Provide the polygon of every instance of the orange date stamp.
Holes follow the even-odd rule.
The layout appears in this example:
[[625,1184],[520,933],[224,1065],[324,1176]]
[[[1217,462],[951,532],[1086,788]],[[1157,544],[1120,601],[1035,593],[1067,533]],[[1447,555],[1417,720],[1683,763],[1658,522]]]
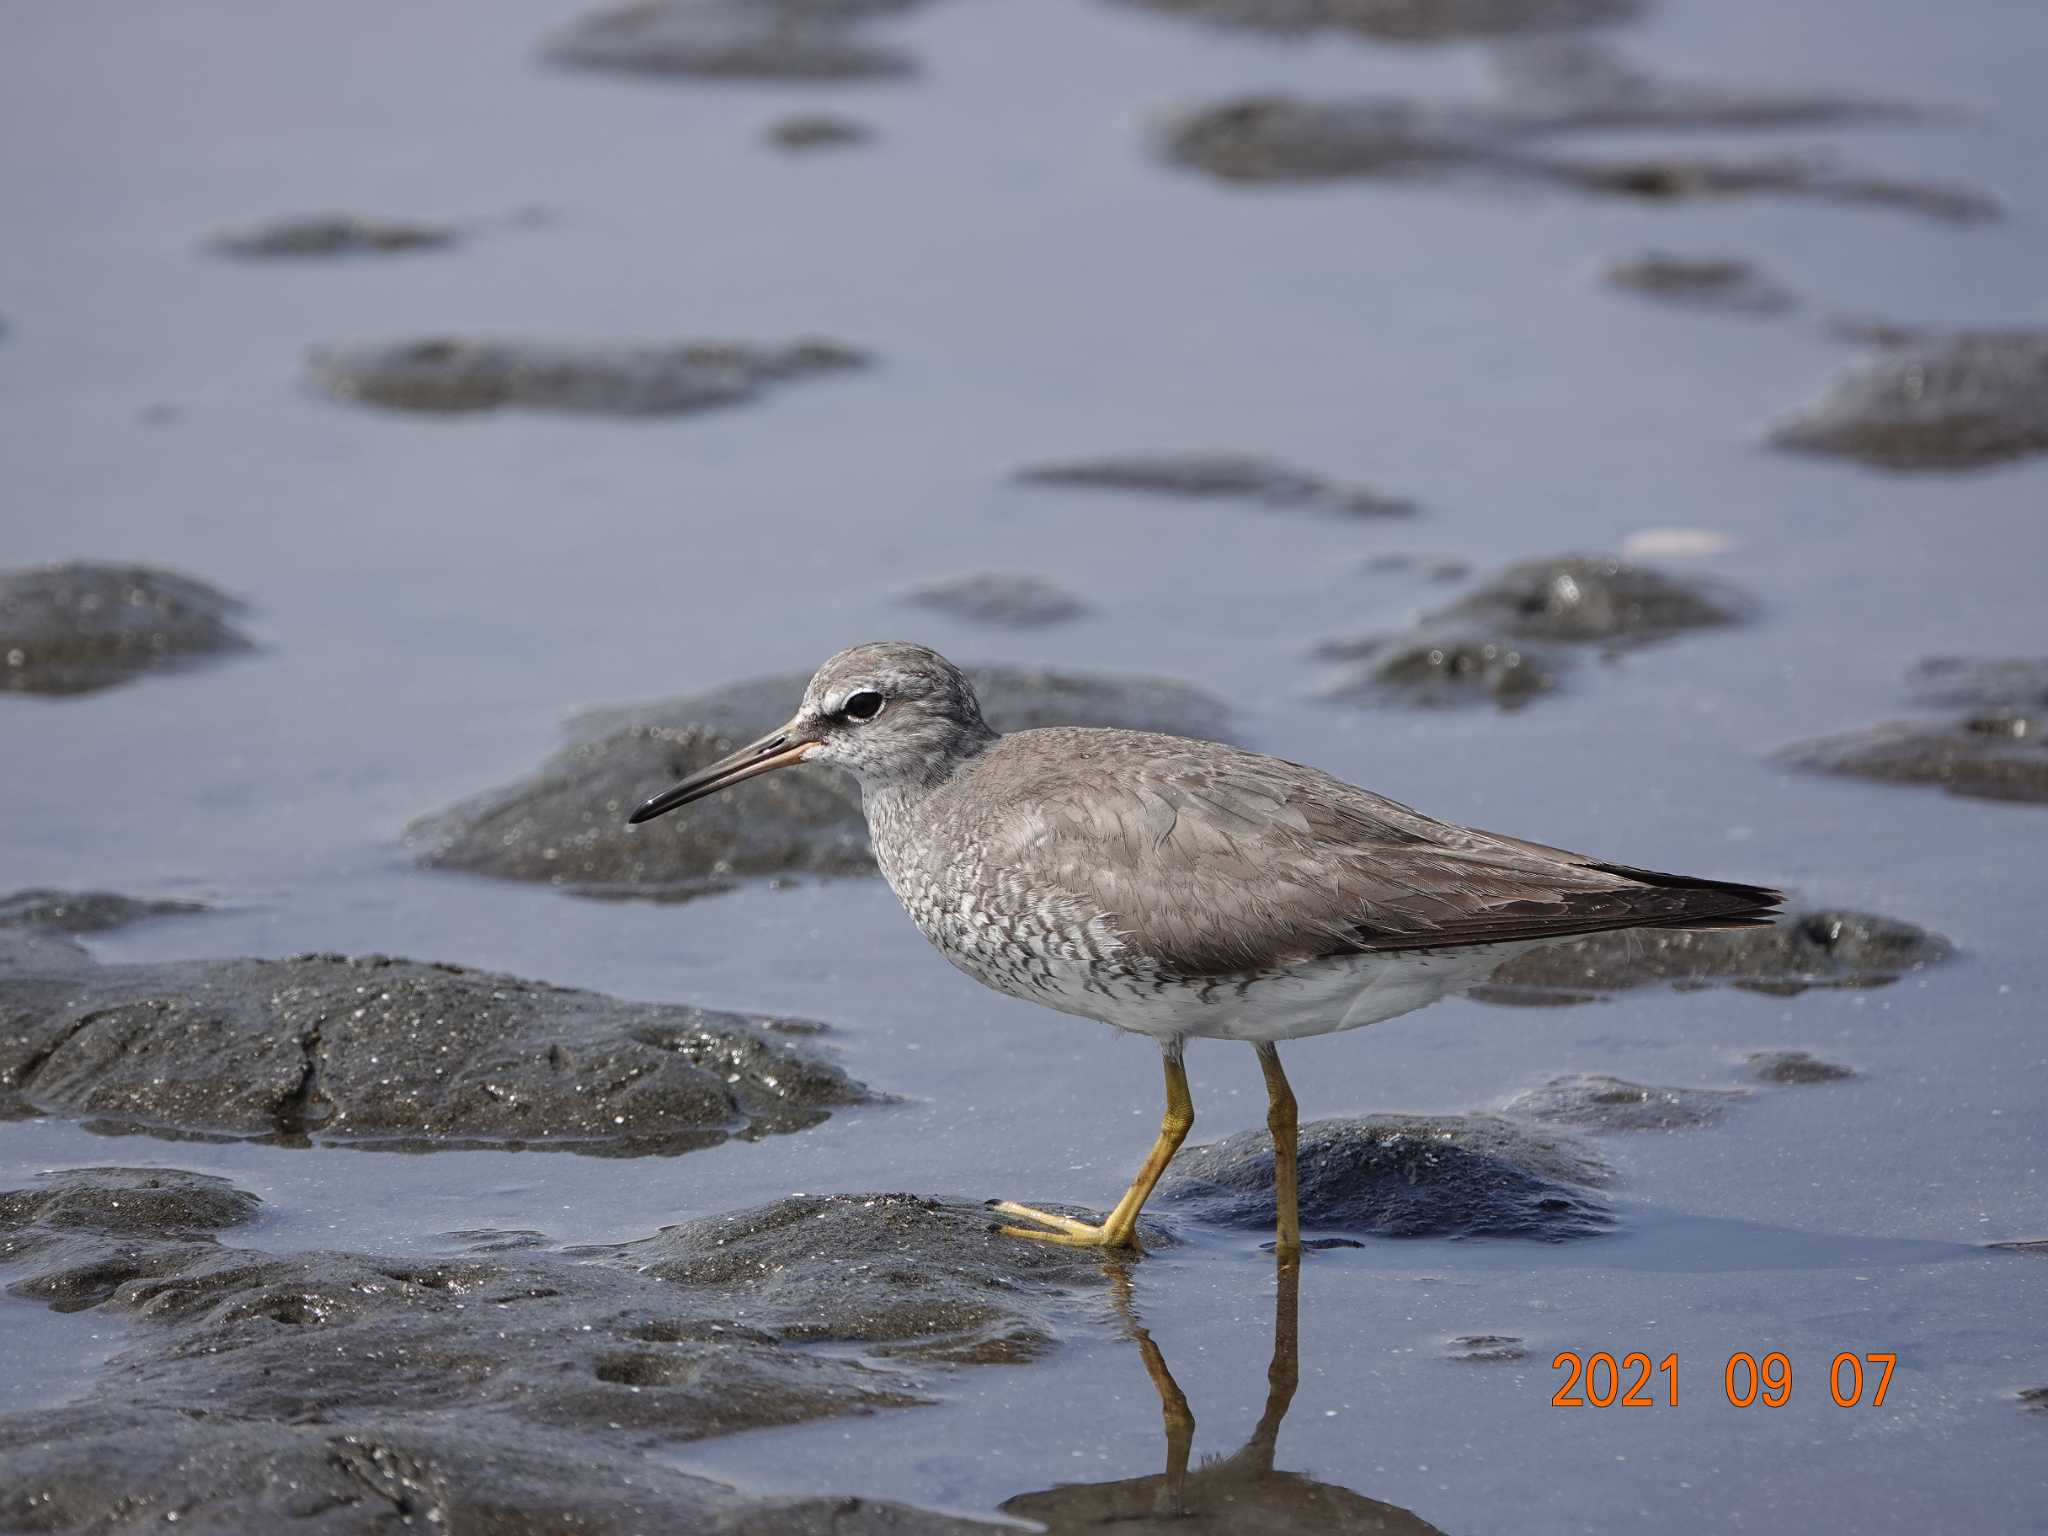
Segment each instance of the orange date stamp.
[[[1557,1407],[1632,1408],[1677,1407],[1679,1400],[1679,1356],[1675,1351],[1655,1360],[1644,1350],[1623,1353],[1562,1351],[1555,1356],[1551,1367],[1565,1376],[1549,1401]],[[1791,1400],[1795,1372],[1789,1356],[1777,1350],[1760,1356],[1739,1350],[1728,1356],[1720,1374],[1723,1393],[1729,1406],[1781,1408]],[[1846,1350],[1835,1355],[1828,1368],[1828,1390],[1837,1408],[1883,1407],[1897,1360],[1896,1352],[1853,1353]]]

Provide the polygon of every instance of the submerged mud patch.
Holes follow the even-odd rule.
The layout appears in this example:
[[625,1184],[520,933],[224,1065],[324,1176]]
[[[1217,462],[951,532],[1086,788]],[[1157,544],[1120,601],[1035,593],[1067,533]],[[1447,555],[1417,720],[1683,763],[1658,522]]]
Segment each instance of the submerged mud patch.
[[1388,41],[1428,41],[1466,37],[1483,37],[1583,27],[1625,20],[1639,13],[1642,0],[1117,0],[1129,4],[1218,27],[1284,33],[1343,31]]
[[1728,257],[1688,257],[1654,251],[1638,257],[1611,262],[1601,272],[1602,281],[1611,287],[1676,306],[1718,312],[1763,317],[1782,313],[1797,305],[1795,297],[1748,262]]
[[546,46],[545,57],[556,64],[643,76],[725,78],[825,82],[906,76],[916,69],[916,55],[893,41],[887,23],[917,10],[926,0],[644,0],[591,13],[577,21]]
[[906,591],[901,599],[904,603],[972,622],[1007,628],[1029,628],[1062,622],[1084,614],[1085,605],[1058,586],[1042,577],[1011,573],[983,573],[932,583]]
[[1333,701],[1369,704],[1391,702],[1424,707],[1451,707],[1473,702],[1488,702],[1504,709],[1516,708],[1558,687],[1571,662],[1560,652],[1536,649],[1516,639],[1446,628],[1419,627],[1403,633],[1325,641],[1315,648],[1317,657],[1349,664],[1319,690],[1319,697]]
[[1417,510],[1414,502],[1364,486],[1343,484],[1267,459],[1249,455],[1197,453],[1193,454],[1141,454],[1029,466],[1017,471],[1015,478],[1026,484],[1141,493],[1164,497],[1240,500],[1267,507],[1308,510],[1353,517],[1409,516]]
[[1243,97],[1184,113],[1165,126],[1158,148],[1165,159],[1231,182],[1285,182],[1359,178],[1469,177],[1484,182],[1562,187],[1597,195],[1659,199],[1766,194],[1893,207],[1950,222],[1975,222],[1997,215],[1996,200],[1971,188],[1887,178],[1804,157],[1707,158],[1658,154],[1595,162],[1557,155],[1556,141],[1592,131],[1750,130],[1817,127],[1918,117],[1910,105],[1834,92],[1738,86],[1662,78],[1599,45],[1576,40],[1525,44],[1501,51],[1494,95],[1475,100],[1434,102],[1391,96],[1309,100],[1282,95]]
[[202,902],[174,899],[140,899],[105,891],[76,892],[34,887],[0,897],[0,928],[46,933],[75,934],[106,932],[154,917],[192,915],[211,910]]
[[324,349],[314,352],[310,369],[316,386],[338,398],[398,410],[440,413],[466,413],[513,406],[577,414],[637,416],[682,414],[746,402],[778,383],[867,366],[867,356],[829,341],[806,340],[779,347],[723,342],[680,343],[671,345],[571,344],[511,339],[445,337]]
[[249,227],[220,231],[206,242],[208,249],[219,255],[254,260],[327,258],[344,256],[402,254],[450,247],[462,237],[454,226],[374,218],[343,213],[323,213],[285,217]]
[[800,152],[853,146],[871,141],[875,137],[874,130],[860,120],[829,114],[803,114],[781,118],[770,124],[764,134],[769,143],[785,151]]
[[1820,1059],[1805,1050],[1777,1049],[1748,1052],[1744,1059],[1750,1075],[1759,1081],[1779,1085],[1809,1085],[1850,1079],[1857,1075],[1852,1068]]
[[1603,1133],[1631,1131],[1688,1129],[1713,1124],[1745,1091],[1644,1085],[1603,1074],[1568,1074],[1514,1096],[1504,1108],[1511,1115]]
[[35,1111],[86,1119],[89,1128],[434,1149],[478,1146],[562,1148],[609,1156],[671,1154],[740,1138],[800,1129],[874,1097],[815,1051],[774,1037],[759,1019],[682,1006],[638,1003],[456,967],[369,956],[308,955],[280,961],[239,960],[108,967],[85,964],[0,976],[0,1088]]
[[2013,802],[2048,803],[2048,712],[1984,711],[1953,721],[1893,722],[1790,745],[1779,752],[1780,760],[1796,768],[1902,784],[1930,784],[1964,797]]
[[1888,722],[1835,735],[1793,743],[1779,750],[1778,761],[1795,768],[1892,783],[1934,785],[1956,795],[1993,801],[2048,803],[2048,659],[1976,659],[1945,657],[1924,661],[1908,675],[1917,695],[1926,702],[1964,706],[1968,712],[1958,716]]
[[1529,1351],[1524,1341],[1518,1336],[1494,1334],[1461,1335],[1449,1340],[1446,1347],[1447,1358],[1462,1363],[1491,1364],[1517,1363],[1528,1358]]
[[[722,888],[737,879],[790,875],[834,876],[871,873],[874,867],[856,785],[840,773],[815,768],[770,774],[636,828],[625,819],[641,801],[785,722],[801,698],[809,678],[794,674],[753,680],[683,699],[589,711],[569,723],[570,742],[532,776],[413,822],[404,837],[422,866],[554,884],[578,894],[681,899]],[[1116,726],[1215,739],[1230,732],[1230,710],[1218,698],[1183,683],[1137,676],[980,667],[968,669],[989,723],[1005,732],[1049,725]]]
[[150,671],[190,664],[202,658],[250,649],[251,643],[230,621],[245,605],[201,581],[156,567],[78,562],[0,572],[0,690],[59,696],[81,694],[111,687]]

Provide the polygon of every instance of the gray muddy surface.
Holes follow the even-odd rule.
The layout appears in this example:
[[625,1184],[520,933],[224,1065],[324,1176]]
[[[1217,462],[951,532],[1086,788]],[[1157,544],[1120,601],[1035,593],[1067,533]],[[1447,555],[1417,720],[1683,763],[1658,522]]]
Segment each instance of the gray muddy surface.
[[[1630,1531],[2039,1531],[2048,1335],[2037,722],[2047,705],[2040,403],[2043,16],[2023,5],[1969,18],[1899,0],[1140,0],[364,3],[284,14],[202,0],[173,12],[80,0],[20,15],[0,56],[2,582],[0,912],[0,1527],[57,1532],[965,1531],[1020,1518],[1058,1530]],[[1456,819],[1638,865],[1784,886],[1794,915],[1774,930],[1585,941],[1526,954],[1482,989],[1360,1031],[1282,1046],[1309,1136],[1311,1253],[1292,1289],[1272,1269],[1264,1093],[1250,1051],[1195,1042],[1191,1147],[1126,1266],[992,1236],[987,1199],[1103,1213],[1158,1127],[1158,1061],[1146,1043],[977,989],[913,931],[870,866],[848,785],[792,772],[628,833],[631,805],[785,717],[809,668],[847,643],[894,636],[976,663],[1000,723],[1115,722],[1243,741]],[[1556,1356],[1677,1356],[1677,1405],[1558,1408]],[[1728,1402],[1727,1360],[1780,1350],[1794,1369],[1784,1408]],[[1835,1405],[1827,1373],[1839,1354],[1897,1354],[1885,1404]],[[1858,772],[1804,772],[1785,744],[1819,741]],[[1159,1510],[1176,1454],[1188,1514]]]

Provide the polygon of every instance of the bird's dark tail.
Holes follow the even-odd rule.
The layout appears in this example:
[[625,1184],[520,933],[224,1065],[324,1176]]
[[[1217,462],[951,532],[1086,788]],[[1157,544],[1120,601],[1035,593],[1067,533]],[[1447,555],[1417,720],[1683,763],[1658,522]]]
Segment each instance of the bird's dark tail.
[[1729,929],[1771,925],[1785,899],[1783,893],[1772,888],[1673,874],[1602,862],[1591,867],[1656,888],[1684,894],[1684,910],[1639,926],[1694,930]]

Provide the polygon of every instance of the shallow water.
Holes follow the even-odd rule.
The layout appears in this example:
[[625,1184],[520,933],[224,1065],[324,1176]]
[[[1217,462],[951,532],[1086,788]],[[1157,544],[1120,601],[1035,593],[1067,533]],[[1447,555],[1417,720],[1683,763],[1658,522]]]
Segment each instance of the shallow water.
[[[2048,652],[2048,465],[1895,477],[1765,451],[1759,430],[1853,356],[1821,323],[1832,312],[1946,325],[2040,323],[2048,306],[2048,144],[2038,92],[2048,15],[2009,5],[1972,23],[1894,0],[1669,5],[1606,38],[1673,75],[1855,88],[1953,109],[1952,121],[1773,136],[1886,172],[1984,185],[2011,216],[1964,230],[1884,212],[1762,201],[1639,207],[1458,183],[1234,190],[1156,163],[1143,135],[1162,107],[1266,89],[1466,96],[1483,89],[1484,52],[1219,33],[1114,5],[938,6],[909,24],[924,75],[865,87],[670,86],[544,69],[534,49],[576,3],[138,8],[80,0],[15,18],[0,63],[0,318],[6,564],[80,558],[162,561],[247,596],[256,654],[74,700],[0,699],[11,803],[0,832],[0,889],[41,884],[206,898],[226,909],[95,940],[106,960],[376,949],[651,997],[823,1018],[852,1072],[907,1102],[665,1162],[480,1152],[421,1155],[103,1138],[59,1120],[0,1123],[0,1176],[112,1160],[225,1173],[268,1202],[247,1243],[434,1250],[454,1228],[539,1228],[561,1243],[613,1240],[801,1189],[897,1189],[1105,1203],[1156,1123],[1157,1067],[1146,1044],[985,993],[936,960],[877,881],[750,888],[680,906],[604,902],[412,869],[397,839],[407,819],[530,767],[571,710],[807,666],[851,640],[909,634],[962,657],[1162,672],[1231,699],[1244,738],[1449,816],[1635,862],[1787,885],[1806,902],[1883,911],[1954,938],[1958,960],[1880,991],[1634,993],[1584,1008],[1507,1010],[1464,1000],[1291,1052],[1303,1115],[1488,1108],[1560,1071],[1726,1087],[1744,1050],[1795,1045],[1859,1069],[1848,1085],[1757,1092],[1709,1129],[1606,1140],[1624,1177],[1621,1234],[1586,1244],[1392,1242],[1314,1256],[1302,1282],[1303,1377],[1279,1459],[1449,1529],[2043,1529],[2043,1425],[2012,1394],[2048,1380],[2048,1265],[1974,1245],[2046,1233],[2039,810],[1782,772],[1765,755],[1784,741],[1893,716],[1915,658]],[[1480,569],[1663,527],[1712,529],[1733,548],[1695,566],[1756,595],[1757,622],[1582,666],[1561,695],[1516,713],[1357,711],[1315,702],[1314,639],[1401,623],[1446,591],[1362,563],[1394,548],[1468,557]],[[1158,1401],[1108,1310],[1047,1363],[943,1377],[941,1407],[739,1436],[674,1453],[679,1464],[751,1486],[869,1493],[981,1512],[1020,1491],[1159,1470]],[[623,422],[518,413],[427,419],[335,404],[304,386],[304,352],[321,343],[469,331],[571,338],[830,337],[875,351],[881,365],[696,418]],[[1253,1241],[1207,1237],[1141,1265],[1134,1301],[1196,1410],[1199,1454],[1239,1444],[1264,1403],[1273,1278]],[[1255,451],[1421,501],[1420,519],[1361,523],[1007,483],[1024,463],[1175,448]],[[212,229],[325,206],[480,225],[455,252],[266,268],[208,256]],[[1653,306],[1602,290],[1600,265],[1648,248],[1742,254],[1807,301],[1768,323]],[[0,1302],[1,1407],[73,1396],[114,1342],[107,1321]],[[1088,602],[1091,617],[1018,636],[895,603],[912,586],[981,568],[1042,573]],[[1551,1408],[1557,1351],[1679,1353],[1681,1403],[1649,1412]],[[1258,1123],[1264,1103],[1248,1052],[1198,1044],[1188,1058],[1202,1139]],[[759,141],[776,115],[816,105],[873,122],[872,146],[793,159]],[[1837,1350],[1899,1353],[1887,1406],[1836,1409],[1823,1376]],[[1778,1348],[1795,1364],[1788,1407],[1729,1407],[1721,1362]],[[1479,1332],[1523,1338],[1519,1364],[1453,1363],[1445,1342]]]

